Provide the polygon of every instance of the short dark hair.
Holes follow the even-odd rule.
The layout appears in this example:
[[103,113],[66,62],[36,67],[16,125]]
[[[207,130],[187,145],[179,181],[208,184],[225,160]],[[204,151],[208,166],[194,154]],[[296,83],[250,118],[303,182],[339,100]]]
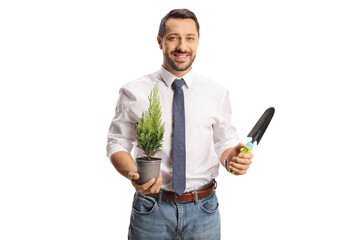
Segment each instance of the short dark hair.
[[162,39],[165,31],[166,23],[169,18],[186,19],[188,19],[189,18],[194,20],[195,21],[198,33],[198,37],[200,28],[196,15],[194,13],[187,9],[175,9],[171,11],[161,20],[161,22],[159,28],[158,36]]

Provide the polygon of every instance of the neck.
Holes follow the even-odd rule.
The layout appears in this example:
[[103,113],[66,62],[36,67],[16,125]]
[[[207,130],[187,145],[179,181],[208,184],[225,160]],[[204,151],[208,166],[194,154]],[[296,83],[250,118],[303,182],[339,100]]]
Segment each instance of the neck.
[[163,66],[166,70],[174,75],[179,78],[180,78],[186,75],[192,68],[192,66],[190,66],[187,70],[181,71],[177,71],[173,69],[166,64],[163,64]]

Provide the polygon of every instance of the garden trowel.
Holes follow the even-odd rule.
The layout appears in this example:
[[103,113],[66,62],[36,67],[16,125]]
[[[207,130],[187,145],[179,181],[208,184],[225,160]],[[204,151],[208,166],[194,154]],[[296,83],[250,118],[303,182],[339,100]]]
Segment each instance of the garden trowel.
[[[244,147],[240,153],[250,153],[256,141],[258,145],[271,120],[275,112],[275,108],[271,107],[266,110],[258,121],[250,132],[247,137],[252,137],[252,140],[247,143]],[[236,173],[231,170],[228,171],[233,174]]]

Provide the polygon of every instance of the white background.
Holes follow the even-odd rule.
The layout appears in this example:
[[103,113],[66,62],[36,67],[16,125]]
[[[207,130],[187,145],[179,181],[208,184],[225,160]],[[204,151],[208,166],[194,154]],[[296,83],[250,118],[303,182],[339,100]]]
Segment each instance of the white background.
[[163,56],[155,41],[161,17],[174,8],[187,8],[195,12],[200,22],[200,43],[194,69],[200,74],[218,81],[230,90],[233,112],[233,121],[243,142],[250,140],[246,136],[265,109],[271,106],[276,107],[276,113],[260,145],[254,148],[253,164],[245,176],[234,177],[221,169],[218,179],[218,195],[222,220],[222,239],[360,239],[359,157],[358,152],[359,126],[360,35],[360,9],[357,1],[322,1],[318,0],[286,1],[127,1],[82,1],[78,0],[46,1],[8,1],[0,2],[0,142],[0,238],[5,240],[20,239],[126,239],[134,190],[130,182],[117,173],[105,155],[107,131],[114,112],[119,89],[124,83],[160,69]]

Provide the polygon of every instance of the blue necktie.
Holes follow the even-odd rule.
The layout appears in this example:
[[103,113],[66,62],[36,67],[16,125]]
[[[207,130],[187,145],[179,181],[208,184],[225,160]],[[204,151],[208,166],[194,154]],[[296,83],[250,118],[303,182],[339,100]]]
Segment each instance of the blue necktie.
[[180,195],[185,191],[186,185],[186,159],[185,136],[185,122],[184,99],[184,94],[182,88],[184,84],[184,79],[176,79],[172,84],[172,88],[174,89],[173,108],[174,133],[173,142],[173,188],[174,192]]

